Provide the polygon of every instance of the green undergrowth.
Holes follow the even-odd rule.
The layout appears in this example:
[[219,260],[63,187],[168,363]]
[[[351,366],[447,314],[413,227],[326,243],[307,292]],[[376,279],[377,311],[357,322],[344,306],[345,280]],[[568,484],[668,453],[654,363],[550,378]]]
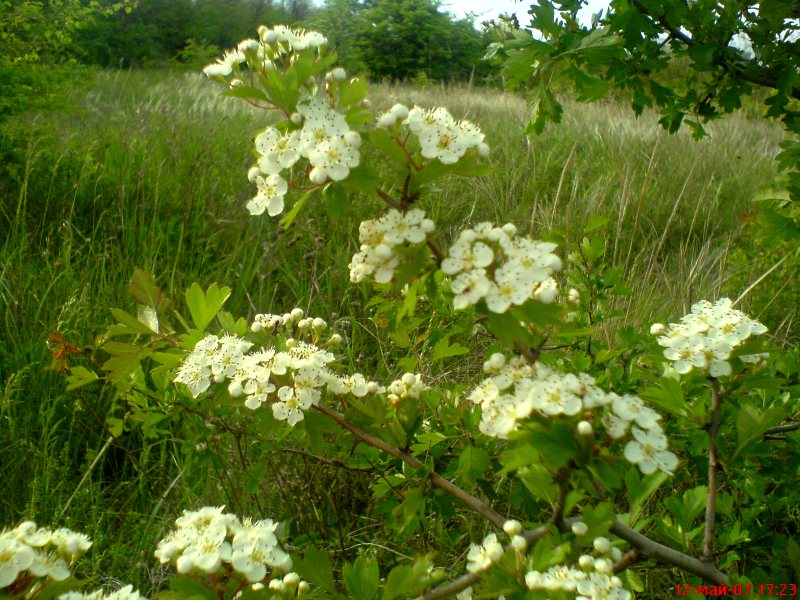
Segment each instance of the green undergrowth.
[[[104,329],[112,322],[108,307],[133,308],[126,287],[136,267],[151,272],[168,297],[179,298],[191,283],[228,285],[234,290],[227,306],[232,313],[283,312],[297,306],[327,319],[349,339],[349,365],[378,379],[397,375],[396,359],[403,353],[386,339],[384,321],[365,304],[366,292],[348,282],[347,264],[357,248],[357,223],[383,209],[373,198],[352,197],[346,214],[329,211],[319,197],[312,200],[288,232],[266,217],[251,218],[243,207],[254,191],[244,175],[254,158],[249,137],[265,125],[264,114],[222,97],[203,77],[183,72],[100,72],[92,83],[75,87],[63,107],[13,116],[3,125],[8,158],[0,169],[0,419],[0,521],[10,526],[24,517],[85,531],[98,549],[83,575],[113,576],[147,590],[156,587],[164,574],[151,570],[153,545],[181,509],[227,502],[233,510],[291,519],[297,531],[325,530],[327,543],[343,554],[369,541],[381,515],[360,513],[359,495],[370,493],[363,479],[336,466],[316,463],[308,455],[276,456],[252,450],[221,464],[200,461],[208,446],[187,455],[179,428],[153,438],[124,436],[110,440],[103,424],[111,406],[99,386],[66,392],[61,359],[73,364],[91,357]],[[481,125],[493,150],[493,171],[479,181],[448,180],[424,208],[437,223],[445,243],[461,225],[487,220],[516,223],[521,231],[562,236],[564,256],[576,250],[589,224],[606,245],[606,263],[620,266],[631,293],[615,300],[619,315],[601,332],[608,338],[625,325],[645,331],[653,321],[677,320],[695,300],[737,295],[763,274],[770,261],[732,260],[753,216],[752,196],[774,179],[779,127],[738,114],[710,128],[711,136],[698,144],[685,135],[666,135],[652,114],[636,120],[619,104],[568,105],[563,124],[537,137],[525,138],[526,104],[519,96],[476,88],[430,86],[423,89],[386,85],[375,87],[371,96],[375,112],[399,102],[442,106]],[[408,555],[454,541],[432,534],[400,545]],[[435,372],[433,376],[468,381],[481,357],[464,361],[463,371]],[[788,337],[786,323],[766,322]],[[243,492],[236,478],[256,484]],[[281,494],[297,499],[290,510]],[[777,269],[775,277],[793,277]]]

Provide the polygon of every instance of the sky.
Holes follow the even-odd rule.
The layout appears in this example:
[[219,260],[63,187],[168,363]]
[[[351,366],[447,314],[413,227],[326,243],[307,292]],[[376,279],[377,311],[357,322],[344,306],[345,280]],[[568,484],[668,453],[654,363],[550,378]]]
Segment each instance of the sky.
[[[526,0],[518,1],[512,0],[442,0],[443,8],[459,17],[464,17],[468,11],[480,14],[477,22],[497,17],[500,13],[516,13],[521,25],[524,26],[529,25],[529,17],[526,12],[534,0]],[[589,4],[583,11],[587,25],[592,15],[609,6],[608,0],[589,0]]]

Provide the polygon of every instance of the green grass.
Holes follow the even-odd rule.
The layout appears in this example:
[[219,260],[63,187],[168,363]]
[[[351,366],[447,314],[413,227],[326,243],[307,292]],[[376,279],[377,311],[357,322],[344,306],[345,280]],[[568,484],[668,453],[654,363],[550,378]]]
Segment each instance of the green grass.
[[[67,394],[62,373],[49,369],[48,332],[59,331],[74,345],[88,348],[111,321],[108,307],[132,307],[125,289],[135,267],[151,271],[167,294],[177,299],[191,282],[225,284],[235,289],[228,306],[233,313],[282,312],[296,305],[323,316],[335,313],[342,324],[349,323],[352,362],[373,375],[395,374],[391,344],[376,340],[379,331],[364,304],[365,292],[349,285],[346,266],[356,247],[357,223],[383,209],[374,198],[354,198],[352,216],[331,218],[321,204],[311,204],[287,233],[267,218],[249,218],[243,206],[254,191],[244,176],[253,159],[251,136],[264,125],[263,115],[233,99],[219,97],[218,88],[200,76],[171,72],[100,72],[90,90],[75,89],[63,109],[22,115],[6,123],[6,143],[16,149],[16,159],[5,162],[0,181],[0,424],[0,522],[11,525],[23,518],[78,528],[95,538],[94,563],[86,570],[97,576],[115,576],[148,589],[162,577],[147,566],[154,541],[180,510],[203,502],[218,504],[229,491],[224,470],[201,471],[179,452],[179,440],[120,438],[103,451],[107,437],[103,425],[110,399],[87,388]],[[611,223],[599,234],[607,239],[609,262],[623,265],[633,294],[617,304],[623,315],[607,331],[625,324],[646,329],[651,322],[675,320],[697,299],[737,295],[772,264],[729,261],[744,235],[753,193],[772,182],[781,128],[759,119],[736,115],[711,127],[711,137],[697,144],[682,134],[670,137],[658,128],[654,114],[634,121],[627,107],[615,103],[586,105],[568,103],[563,124],[531,139],[522,134],[528,111],[523,98],[493,90],[432,86],[425,89],[383,85],[373,89],[371,97],[376,112],[398,101],[448,107],[455,115],[478,122],[493,149],[491,174],[478,181],[451,180],[423,203],[447,240],[465,222],[511,221],[533,235],[559,230],[566,238],[565,254],[574,250],[590,217],[607,216]],[[312,472],[304,461],[285,458],[283,466],[296,475],[285,487],[302,500],[294,516],[307,519],[306,526],[338,527],[301,513],[312,504],[326,501],[301,482]],[[323,470],[317,487],[335,495],[356,485],[332,468]],[[347,540],[338,526],[341,546],[361,543],[370,533]],[[791,323],[767,322],[788,336]]]

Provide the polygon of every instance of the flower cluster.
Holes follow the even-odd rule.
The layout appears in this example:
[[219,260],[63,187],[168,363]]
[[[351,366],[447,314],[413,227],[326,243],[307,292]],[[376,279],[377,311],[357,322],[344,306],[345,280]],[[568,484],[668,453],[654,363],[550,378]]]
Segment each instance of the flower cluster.
[[553,272],[561,269],[562,264],[560,258],[552,253],[556,245],[517,235],[516,227],[509,223],[500,228],[486,222],[462,231],[441,264],[442,272],[453,277],[451,288],[455,294],[454,305],[456,309],[462,309],[483,300],[490,311],[503,314],[511,305],[521,305],[532,298],[549,304],[557,296],[557,286],[552,277]]
[[350,128],[343,114],[335,110],[327,100],[317,97],[310,97],[297,106],[297,112],[287,128],[302,124],[301,128],[282,131],[275,127],[269,127],[256,137],[255,143],[259,158],[257,165],[249,169],[248,178],[258,186],[258,194],[246,204],[251,215],[259,215],[266,212],[271,216],[279,215],[284,209],[284,198],[288,190],[288,183],[283,176],[284,171],[291,169],[302,158],[306,159],[310,167],[308,178],[312,184],[319,185],[329,180],[340,181],[347,177],[351,169],[359,165],[361,140],[360,135]]
[[15,583],[19,576],[44,577],[57,581],[62,581],[70,577],[69,564],[87,551],[92,546],[88,537],[65,528],[53,530],[38,527],[33,521],[25,521],[14,529],[4,530],[0,534],[0,589]]
[[419,373],[415,374],[411,373],[405,373],[401,378],[394,381],[387,387],[389,399],[394,405],[408,398],[419,399],[421,392],[430,388],[422,382],[422,377]]
[[209,77],[227,77],[236,71],[239,75],[240,65],[246,61],[251,62],[251,66],[259,70],[268,71],[275,69],[275,64],[283,56],[292,52],[300,52],[307,49],[315,49],[327,44],[327,40],[320,32],[297,29],[291,29],[285,26],[279,25],[271,29],[264,26],[259,28],[259,40],[247,39],[239,43],[237,49],[227,51],[220,59],[204,68],[204,73]]
[[[689,314],[682,317],[679,323],[673,323],[668,326],[656,323],[651,328],[651,333],[658,336],[658,343],[665,348],[664,353],[665,357],[673,361],[675,370],[680,374],[686,374],[693,370],[706,371],[714,377],[731,375],[732,369],[728,360],[734,348],[740,345],[752,335],[760,335],[768,331],[764,325],[732,307],[732,301],[726,297],[713,304],[704,300],[693,305]],[[756,362],[764,356],[760,354],[739,357],[745,362]]]
[[120,589],[107,593],[100,590],[88,593],[76,592],[70,592],[59,596],[59,600],[148,600],[143,596],[133,589],[133,585],[128,585]]
[[400,126],[407,126],[408,130],[416,136],[419,142],[421,156],[427,159],[437,159],[444,164],[454,164],[470,150],[475,148],[480,156],[484,157],[489,155],[489,146],[484,143],[485,136],[476,125],[466,120],[457,121],[444,107],[426,109],[416,106],[411,109],[402,104],[396,104],[378,118],[377,126],[384,128],[396,128]]
[[425,212],[419,209],[413,209],[403,213],[392,208],[389,212],[377,219],[364,221],[359,226],[360,251],[354,255],[349,265],[351,282],[358,283],[371,276],[378,283],[387,283],[393,278],[395,270],[400,263],[400,257],[396,251],[397,247],[406,244],[418,244],[424,242],[428,234],[435,230],[435,226],[432,220],[425,218]]
[[209,575],[215,575],[224,565],[228,565],[250,583],[261,582],[267,575],[268,569],[288,572],[292,566],[291,557],[280,548],[275,532],[278,525],[269,519],[256,521],[248,519],[240,520],[237,516],[223,512],[223,507],[204,507],[197,511],[185,511],[176,521],[176,526],[158,545],[155,555],[162,564],[173,563],[180,574],[199,573]]
[[529,589],[552,591],[559,590],[576,593],[575,600],[631,600],[632,594],[624,588],[621,579],[613,574],[613,565],[622,557],[619,549],[612,547],[607,538],[600,537],[595,539],[593,544],[596,556],[585,554],[580,557],[577,566],[558,565],[550,568],[546,572],[529,571],[524,578]]
[[244,396],[244,405],[253,410],[270,401],[274,417],[294,425],[304,418],[304,411],[318,404],[323,390],[339,396],[350,395],[360,398],[368,394],[383,394],[387,390],[375,382],[368,381],[359,373],[341,377],[333,373],[328,366],[336,357],[324,347],[341,343],[341,336],[334,334],[324,343],[321,338],[328,326],[322,318],[306,318],[302,309],[296,308],[285,314],[258,314],[250,327],[253,332],[267,337],[271,345],[249,352],[254,344],[237,336],[207,336],[198,342],[180,366],[174,381],[188,385],[191,394],[195,397],[209,389],[212,381],[216,383],[228,382],[228,393],[235,398]]
[[[299,91],[299,101],[296,105],[284,106],[272,99],[273,106],[284,111],[286,120],[277,127],[269,126],[256,137],[255,145],[259,158],[257,164],[248,171],[248,179],[257,186],[257,193],[247,204],[248,211],[253,215],[267,214],[275,216],[283,212],[285,196],[290,188],[286,171],[292,170],[301,159],[305,159],[307,176],[313,185],[321,185],[329,181],[341,181],[349,175],[350,170],[359,164],[361,139],[359,134],[351,129],[343,113],[336,110],[333,104],[336,86],[347,77],[343,69],[337,68],[325,75],[328,88],[325,94],[318,94],[320,89],[315,78],[302,82]],[[266,27],[259,28],[259,40],[243,40],[236,49],[226,53],[216,62],[206,67],[204,71],[210,77],[222,78],[232,89],[244,86],[241,64],[246,62],[250,74],[259,73],[264,76],[281,68],[284,73],[296,62],[297,54],[309,49],[318,49],[328,41],[320,32],[291,29],[284,26],[277,26],[271,29]],[[223,79],[233,74],[237,76],[229,81]]]
[[[659,423],[660,415],[644,404],[638,397],[606,392],[597,386],[593,377],[583,373],[577,375],[560,373],[540,364],[533,366],[517,355],[508,361],[504,355],[495,353],[484,364],[484,371],[490,375],[468,394],[468,399],[482,409],[479,431],[492,437],[505,438],[523,421],[535,413],[544,418],[561,416],[576,417],[600,413],[600,421],[609,437],[615,440],[623,438],[630,432],[634,439],[628,442],[623,452],[626,459],[647,475],[658,470],[671,474],[678,464],[678,458],[667,449],[667,439]],[[581,419],[576,428],[579,435],[594,435],[594,427],[591,421]]]

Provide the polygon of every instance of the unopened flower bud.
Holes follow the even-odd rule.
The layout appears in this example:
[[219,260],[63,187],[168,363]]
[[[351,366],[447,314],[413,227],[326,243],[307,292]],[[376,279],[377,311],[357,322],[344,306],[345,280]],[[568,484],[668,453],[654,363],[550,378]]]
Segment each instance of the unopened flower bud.
[[593,428],[591,423],[587,421],[580,421],[577,426],[577,431],[579,435],[584,436],[590,436],[593,432]]
[[221,383],[225,380],[225,376],[223,373],[219,373],[214,375],[214,381],[217,383]]
[[378,118],[376,125],[377,127],[386,128],[393,126],[396,123],[397,119],[392,113],[385,113]]
[[401,379],[404,384],[408,386],[413,386],[417,381],[417,379],[415,375],[411,373],[405,373],[402,377]]
[[347,75],[345,70],[341,67],[337,67],[330,72],[331,78],[335,80],[340,81],[346,79]]
[[337,346],[341,344],[343,340],[342,336],[338,333],[334,333],[329,339],[327,343],[328,345]]
[[504,532],[510,536],[514,536],[523,532],[523,528],[520,522],[516,520],[508,520],[503,524],[503,528]]
[[592,556],[588,555],[583,555],[579,557],[578,562],[579,565],[582,569],[587,570],[593,569],[595,560]]
[[483,157],[484,158],[488,157],[490,153],[490,147],[485,143],[480,143],[478,146],[478,150],[479,156]]
[[661,335],[665,333],[666,332],[666,328],[664,324],[659,323],[655,323],[651,326],[650,330],[650,334],[653,335]]
[[291,318],[296,321],[302,319],[304,316],[304,312],[301,308],[297,307],[291,310],[290,314]]
[[327,328],[327,322],[323,319],[318,317],[313,319],[312,324],[313,329],[318,330],[323,330]]
[[572,524],[571,529],[573,533],[577,536],[584,536],[588,531],[588,526],[584,522],[580,521],[576,521],[576,522]]
[[308,582],[304,581],[300,581],[299,585],[298,586],[298,594],[302,593],[303,594],[307,593],[310,589],[310,585]]
[[242,52],[254,52],[258,50],[259,46],[258,41],[251,39],[241,41],[238,45],[238,50]]
[[595,570],[600,573],[607,574],[612,572],[613,568],[613,564],[609,559],[605,558],[602,558],[595,560],[594,565]]
[[251,330],[255,333],[259,332],[263,329],[263,325],[259,322],[253,322],[251,326]]
[[237,381],[232,381],[228,388],[228,391],[231,397],[236,397],[240,396],[243,392],[243,388],[241,382]]
[[548,287],[540,290],[536,296],[539,301],[543,303],[548,304],[552,303],[555,299],[557,295],[557,290],[553,288]]
[[327,174],[325,170],[317,167],[313,167],[309,174],[309,180],[313,183],[319,185],[324,183],[327,179]]
[[359,148],[361,145],[361,137],[357,132],[353,131],[349,131],[344,134],[343,139],[346,144],[355,148]]
[[400,103],[396,103],[398,104],[393,105],[389,111],[393,115],[398,119],[404,119],[409,115],[409,111],[408,107]]
[[300,577],[296,572],[291,572],[284,576],[283,581],[284,585],[291,587],[295,587],[299,585],[300,581]]
[[297,346],[298,342],[293,338],[288,338],[286,341],[286,347],[289,348],[293,348]]
[[606,554],[610,551],[611,547],[610,541],[604,537],[599,537],[594,540],[593,545],[596,551],[602,554]]
[[302,121],[302,117],[303,116],[296,112],[291,114],[290,118],[291,122],[297,125],[299,125]]
[[511,545],[515,551],[522,552],[527,548],[527,542],[523,536],[519,535],[512,536]]
[[432,233],[435,229],[435,223],[430,219],[426,219],[421,222],[420,227],[423,231],[423,232],[427,234]]
[[579,292],[575,288],[571,288],[568,293],[567,298],[567,302],[574,304],[578,304],[580,300],[580,296]]
[[272,30],[266,30],[262,35],[262,40],[266,43],[272,44],[277,41],[278,37],[276,32]]
[[282,592],[284,588],[284,584],[282,580],[276,579],[274,579],[270,581],[269,586],[270,589],[277,592]]
[[616,563],[618,563],[622,558],[622,552],[619,548],[615,547],[612,547],[610,553],[611,559]]

